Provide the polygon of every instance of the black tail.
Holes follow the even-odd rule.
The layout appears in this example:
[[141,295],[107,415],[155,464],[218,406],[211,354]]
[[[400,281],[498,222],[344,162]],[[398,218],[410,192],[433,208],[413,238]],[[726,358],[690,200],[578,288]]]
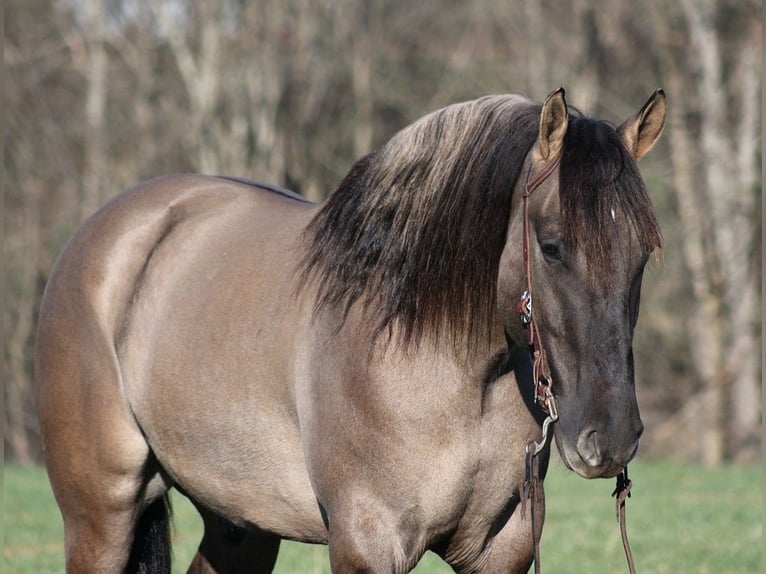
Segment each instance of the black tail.
[[155,501],[148,506],[140,517],[137,524],[126,573],[133,574],[170,574],[171,570],[170,526],[171,506],[168,494]]

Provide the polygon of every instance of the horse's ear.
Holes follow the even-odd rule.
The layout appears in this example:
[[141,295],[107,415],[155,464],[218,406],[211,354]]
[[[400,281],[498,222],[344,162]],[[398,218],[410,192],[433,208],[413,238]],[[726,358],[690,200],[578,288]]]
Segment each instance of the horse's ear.
[[654,93],[639,111],[623,123],[617,130],[622,142],[635,159],[639,159],[653,147],[660,135],[664,127],[666,115],[666,97],[663,89],[658,89]]
[[537,144],[537,153],[542,161],[554,160],[563,150],[564,140],[568,125],[568,114],[564,88],[560,87],[546,97],[541,112],[539,134]]

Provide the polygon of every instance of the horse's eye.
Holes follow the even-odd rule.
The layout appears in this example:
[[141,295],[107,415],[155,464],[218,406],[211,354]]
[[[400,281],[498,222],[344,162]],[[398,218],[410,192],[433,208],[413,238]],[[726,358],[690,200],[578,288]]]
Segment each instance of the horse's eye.
[[540,243],[542,253],[546,258],[559,261],[562,259],[562,251],[559,244],[558,240],[545,240]]

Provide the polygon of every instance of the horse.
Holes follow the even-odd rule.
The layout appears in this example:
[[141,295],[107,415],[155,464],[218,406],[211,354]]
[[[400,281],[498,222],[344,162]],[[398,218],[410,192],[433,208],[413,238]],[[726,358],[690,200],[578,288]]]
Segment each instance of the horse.
[[[644,265],[661,243],[661,232],[636,162],[654,145],[664,126],[666,103],[661,89],[619,127],[572,109],[559,88],[540,103],[519,95],[488,96],[438,109],[403,129],[378,150],[357,161],[330,197],[319,206],[279,187],[222,176],[174,174],[143,182],[110,200],[75,232],[55,263],[40,307],[35,357],[35,397],[48,475],[64,522],[66,572],[169,572],[168,492],[175,487],[200,508],[206,529],[193,571],[272,571],[281,538],[328,545],[332,572],[407,572],[430,549],[458,572],[526,572],[534,558],[529,518],[540,536],[545,508],[522,504],[526,444],[540,442],[547,410],[535,400],[533,356],[517,299],[532,279],[538,337],[547,354],[558,419],[552,431],[564,465],[585,478],[615,477],[636,454],[643,427],[635,395],[632,350]],[[551,443],[545,440],[538,458],[544,479]],[[536,179],[534,195],[524,187]]]

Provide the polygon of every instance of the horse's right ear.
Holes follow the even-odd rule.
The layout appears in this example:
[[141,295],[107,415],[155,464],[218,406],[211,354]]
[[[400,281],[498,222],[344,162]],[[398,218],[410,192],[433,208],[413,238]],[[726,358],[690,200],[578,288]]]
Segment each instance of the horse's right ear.
[[568,125],[568,114],[564,88],[560,87],[546,97],[541,112],[539,134],[536,149],[540,161],[550,161],[558,157],[563,149],[564,139]]

